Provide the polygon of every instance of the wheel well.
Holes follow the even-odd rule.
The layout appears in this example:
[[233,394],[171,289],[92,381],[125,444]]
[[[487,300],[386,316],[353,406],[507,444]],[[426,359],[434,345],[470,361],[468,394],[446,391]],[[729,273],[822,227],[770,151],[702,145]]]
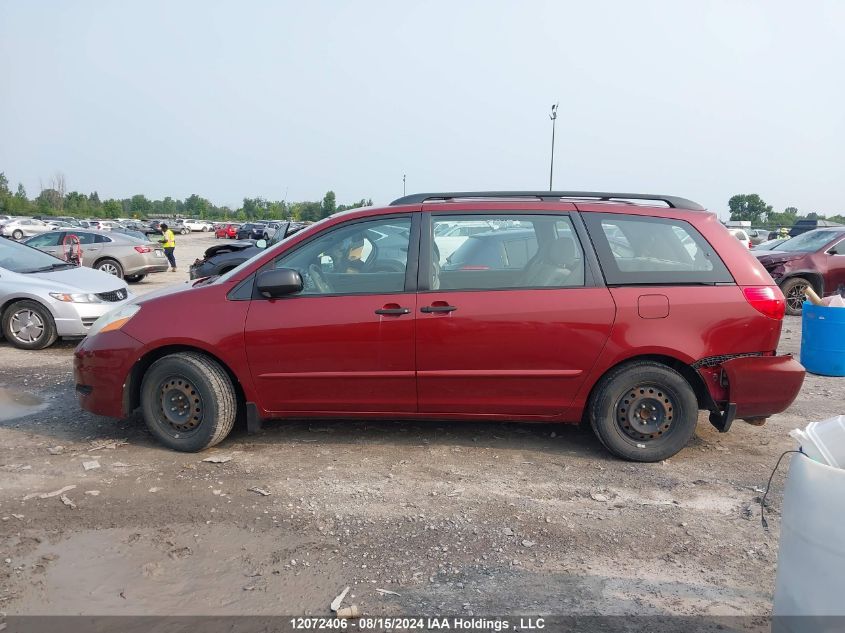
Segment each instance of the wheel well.
[[596,382],[591,389],[587,400],[587,404],[584,408],[583,421],[588,421],[589,405],[600,382],[603,377],[620,366],[637,361],[651,361],[664,365],[677,371],[691,387],[696,397],[699,409],[706,410],[711,410],[716,406],[702,377],[689,365],[675,358],[669,356],[653,354],[654,355],[642,355],[628,358],[608,368]]
[[15,303],[22,301],[31,301],[40,305],[55,319],[55,316],[49,306],[39,300],[35,298],[18,296],[9,299],[3,303],[0,307],[0,318],[4,314],[8,307]]
[[780,281],[779,286],[781,286],[792,279],[799,278],[805,279],[807,281],[812,285],[814,291],[820,296],[824,296],[823,279],[822,274],[811,272],[801,272],[792,274]]
[[245,405],[246,400],[244,391],[237,377],[227,364],[218,357],[203,349],[187,345],[172,345],[153,349],[135,363],[130,371],[124,392],[124,411],[130,412],[140,406],[140,394],[143,377],[151,365],[162,357],[179,352],[193,352],[203,354],[218,363],[224,370],[231,380],[237,394],[239,409]]

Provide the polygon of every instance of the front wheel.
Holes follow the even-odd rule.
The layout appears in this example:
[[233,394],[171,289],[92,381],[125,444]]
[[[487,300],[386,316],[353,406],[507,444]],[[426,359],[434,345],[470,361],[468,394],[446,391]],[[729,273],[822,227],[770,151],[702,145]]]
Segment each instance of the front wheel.
[[805,294],[806,289],[811,287],[810,282],[803,278],[798,277],[794,277],[784,282],[781,286],[782,291],[786,300],[786,314],[794,316],[798,316],[802,315],[803,303],[806,297]]
[[0,318],[0,323],[4,337],[14,346],[21,349],[33,350],[46,348],[54,343],[58,337],[54,320],[48,309],[36,301],[22,300],[12,304],[5,310]]
[[613,454],[632,461],[653,462],[664,460],[678,453],[694,435],[698,416],[698,403],[694,392],[683,376],[673,369],[653,361],[637,361],[620,366],[603,377],[597,386],[588,406],[588,416],[594,432],[605,447]]
[[13,231],[12,236],[14,240],[18,241],[22,239],[24,235],[22,231],[18,229]]
[[144,375],[141,390],[141,405],[145,421],[150,431],[162,444],[177,451],[196,452],[219,443],[230,433],[237,415],[237,397],[230,377],[218,363],[207,356],[194,352],[184,352],[166,356],[155,362]]

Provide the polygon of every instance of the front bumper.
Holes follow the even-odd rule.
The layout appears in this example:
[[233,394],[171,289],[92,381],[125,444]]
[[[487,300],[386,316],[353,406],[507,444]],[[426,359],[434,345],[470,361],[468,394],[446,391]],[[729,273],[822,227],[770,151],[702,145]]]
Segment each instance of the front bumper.
[[98,333],[94,338],[87,338],[78,345],[74,353],[74,374],[78,399],[81,408],[93,413],[110,417],[121,418],[128,414],[125,385],[132,367],[140,356],[142,344],[120,330]]

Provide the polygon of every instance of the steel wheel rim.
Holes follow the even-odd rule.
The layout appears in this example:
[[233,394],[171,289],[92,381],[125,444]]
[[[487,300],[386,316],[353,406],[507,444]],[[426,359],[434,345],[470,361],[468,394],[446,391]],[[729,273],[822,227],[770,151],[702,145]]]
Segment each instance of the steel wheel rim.
[[675,427],[677,403],[675,395],[664,387],[651,383],[643,383],[628,389],[618,400],[614,409],[615,420],[620,431],[628,438],[637,442],[646,442],[659,439],[670,434]]
[[13,336],[20,342],[31,344],[36,342],[43,336],[45,329],[45,325],[43,320],[37,312],[29,309],[25,309],[17,311],[13,314],[10,320],[10,329]]
[[804,290],[810,285],[806,283],[799,283],[789,290],[789,292],[786,298],[789,308],[796,311],[802,309],[804,300]]
[[190,381],[181,376],[171,376],[162,380],[158,386],[157,411],[160,424],[174,437],[181,437],[196,432],[202,423],[204,408],[201,396],[196,386]]
[[118,276],[118,271],[117,267],[113,264],[107,262],[102,264],[98,267],[100,271],[105,272],[109,274],[114,276]]

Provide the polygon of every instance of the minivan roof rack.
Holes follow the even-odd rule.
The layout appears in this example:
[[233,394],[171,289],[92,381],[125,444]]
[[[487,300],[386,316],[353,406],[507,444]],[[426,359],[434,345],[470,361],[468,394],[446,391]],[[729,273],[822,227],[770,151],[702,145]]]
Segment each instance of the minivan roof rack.
[[428,201],[447,201],[456,199],[475,198],[487,199],[504,198],[537,198],[544,201],[558,201],[563,198],[588,199],[595,199],[599,201],[626,200],[637,200],[660,201],[665,203],[671,208],[676,208],[703,211],[704,207],[697,203],[681,197],[656,194],[649,194],[606,192],[569,191],[487,191],[481,192],[418,193],[404,196],[391,202],[390,206],[421,203]]

